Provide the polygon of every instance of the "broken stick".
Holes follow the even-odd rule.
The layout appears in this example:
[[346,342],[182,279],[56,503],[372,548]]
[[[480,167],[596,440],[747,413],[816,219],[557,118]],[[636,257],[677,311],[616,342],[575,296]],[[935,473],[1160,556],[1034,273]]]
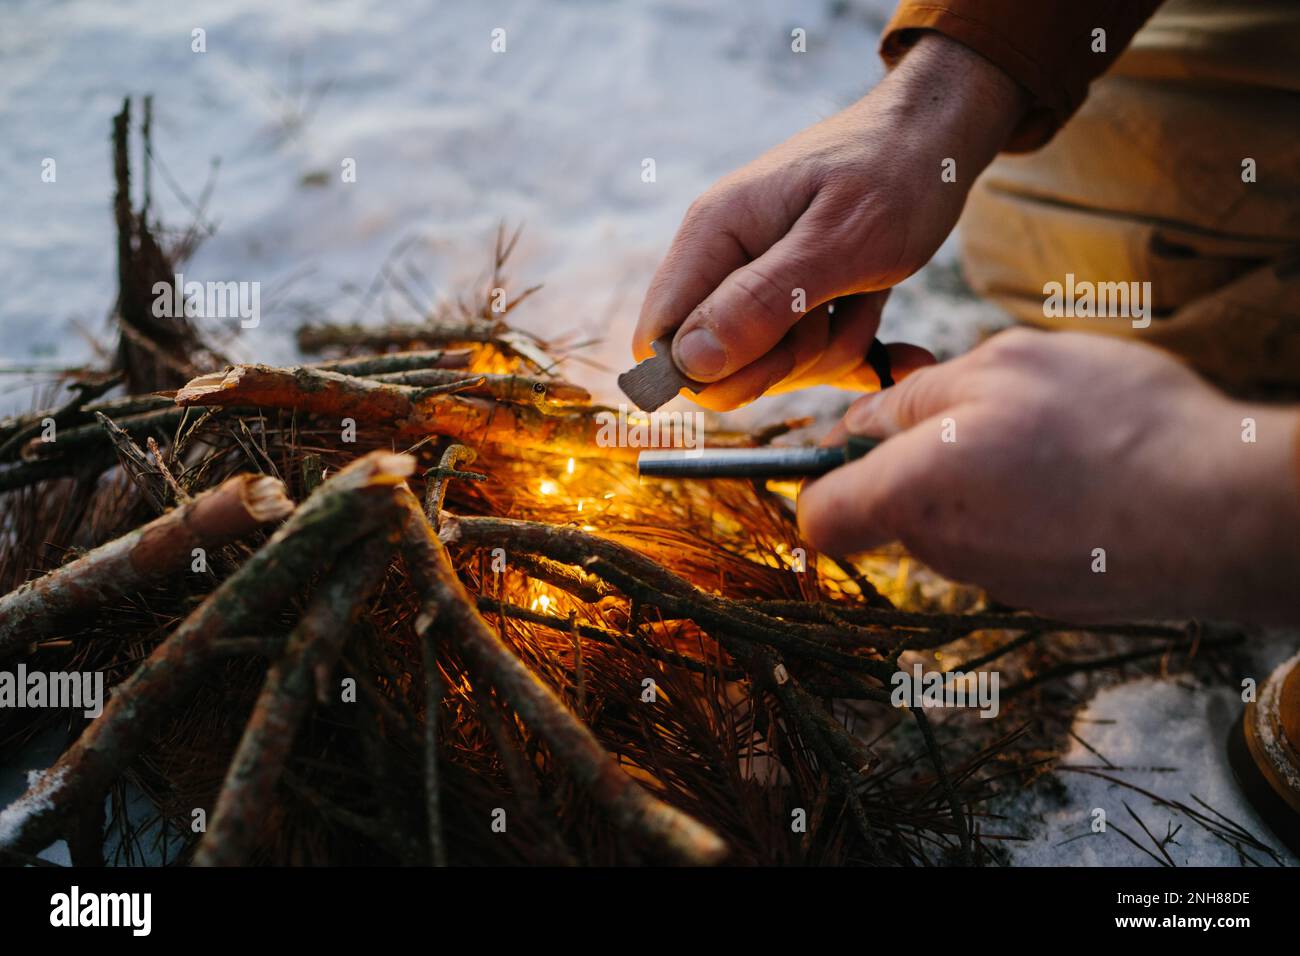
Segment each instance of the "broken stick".
[[0,598],[0,660],[35,640],[50,635],[53,629],[73,615],[96,610],[124,595],[165,579],[192,565],[194,549],[215,550],[270,522],[281,520],[293,511],[293,503],[287,498],[283,484],[272,477],[244,474],[233,477],[217,487],[168,512],[148,524],[110,542]]

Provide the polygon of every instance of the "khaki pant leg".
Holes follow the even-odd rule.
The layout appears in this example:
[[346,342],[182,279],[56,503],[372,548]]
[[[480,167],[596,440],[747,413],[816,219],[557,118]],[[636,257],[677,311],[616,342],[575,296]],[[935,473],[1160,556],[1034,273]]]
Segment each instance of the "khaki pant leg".
[[[1229,72],[1246,46],[1219,4],[1209,20],[1197,19],[1199,3],[1171,3],[1168,17],[1156,16],[1112,74],[1098,81],[1083,108],[1049,145],[1032,155],[1000,157],[976,183],[961,224],[963,266],[973,289],[1036,325],[1134,336],[1169,349],[1232,391],[1300,386],[1300,157],[1300,75],[1292,90],[1244,85],[1245,67],[1224,81],[1209,74]],[[1048,319],[1044,314],[1044,285],[1067,277],[1098,283],[1150,281],[1153,317],[1150,327],[1136,330],[1127,318]],[[1295,36],[1300,36],[1300,2],[1282,11],[1294,18]],[[1254,182],[1243,180],[1243,160],[1254,160]],[[1258,9],[1247,26],[1258,33]],[[1178,40],[1188,41],[1189,51],[1179,51]]]

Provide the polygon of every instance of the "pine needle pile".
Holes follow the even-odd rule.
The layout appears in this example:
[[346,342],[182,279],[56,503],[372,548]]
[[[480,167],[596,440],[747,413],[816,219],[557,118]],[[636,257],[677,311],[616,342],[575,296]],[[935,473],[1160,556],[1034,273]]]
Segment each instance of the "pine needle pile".
[[[137,240],[121,243],[120,347],[109,370],[77,379],[68,402],[0,423],[0,660],[48,672],[102,671],[112,692],[101,715],[0,710],[0,744],[8,755],[54,726],[68,735],[61,755],[0,818],[4,862],[26,863],[54,840],[67,839],[74,863],[312,864],[935,864],[989,859],[984,802],[1001,775],[996,760],[1014,734],[995,727],[961,748],[940,740],[922,708],[893,708],[889,688],[903,654],[996,644],[975,666],[1008,654],[1027,691],[1057,675],[1024,650],[1068,625],[1008,612],[899,609],[881,593],[879,571],[814,554],[801,544],[788,502],[758,483],[638,481],[631,449],[603,447],[591,397],[558,374],[549,344],[517,331],[493,305],[512,242],[500,236],[487,288],[467,303],[408,325],[310,325],[298,339],[312,363],[290,368],[227,364],[186,325],[148,326],[138,290],[173,271],[180,253]],[[1196,637],[1177,627],[1106,628],[1095,640],[1137,642],[1133,660],[1187,647]],[[118,230],[148,235],[146,214],[130,209],[128,172],[119,169]],[[710,434],[711,443],[771,441],[780,427],[759,436]],[[873,746],[872,735],[900,735],[910,723],[910,745]]]

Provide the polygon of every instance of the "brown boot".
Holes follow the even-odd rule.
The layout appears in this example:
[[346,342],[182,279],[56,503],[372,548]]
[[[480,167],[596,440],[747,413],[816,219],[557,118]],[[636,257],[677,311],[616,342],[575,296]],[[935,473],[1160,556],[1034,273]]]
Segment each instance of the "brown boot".
[[1300,856],[1300,653],[1277,667],[1264,683],[1256,701],[1248,703],[1229,735],[1228,756],[1235,776],[1245,795],[1283,844]]

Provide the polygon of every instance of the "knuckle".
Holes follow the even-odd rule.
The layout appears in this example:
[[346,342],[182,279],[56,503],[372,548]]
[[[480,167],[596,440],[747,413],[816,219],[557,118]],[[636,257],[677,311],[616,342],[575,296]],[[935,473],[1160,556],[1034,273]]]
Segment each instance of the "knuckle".
[[738,297],[765,318],[784,320],[787,313],[793,318],[788,305],[792,292],[776,281],[762,268],[752,266],[736,273],[732,278],[732,286]]
[[895,418],[901,423],[917,423],[924,417],[923,409],[927,407],[936,382],[934,367],[926,367],[917,370],[909,375],[903,382],[891,389],[882,391],[881,401],[892,401]]
[[911,427],[923,420],[922,408],[924,407],[923,394],[918,387],[897,394],[892,410],[887,407],[881,409],[881,413],[890,413],[891,425],[898,430],[903,430]]
[[683,221],[683,229],[692,228],[700,228],[709,223],[715,222],[729,207],[728,197],[733,190],[723,181],[712,186],[693,200],[687,208]]
[[707,219],[717,204],[710,194],[706,192],[692,201],[686,210],[683,221],[683,226],[688,227],[698,223],[702,220]]
[[991,338],[977,351],[984,361],[1016,363],[1031,360],[1040,350],[1045,333],[1021,327],[1015,327],[1001,332]]
[[831,179],[818,194],[816,215],[819,226],[826,234],[836,237],[838,244],[859,244],[865,241],[871,230],[870,204],[860,192]]

